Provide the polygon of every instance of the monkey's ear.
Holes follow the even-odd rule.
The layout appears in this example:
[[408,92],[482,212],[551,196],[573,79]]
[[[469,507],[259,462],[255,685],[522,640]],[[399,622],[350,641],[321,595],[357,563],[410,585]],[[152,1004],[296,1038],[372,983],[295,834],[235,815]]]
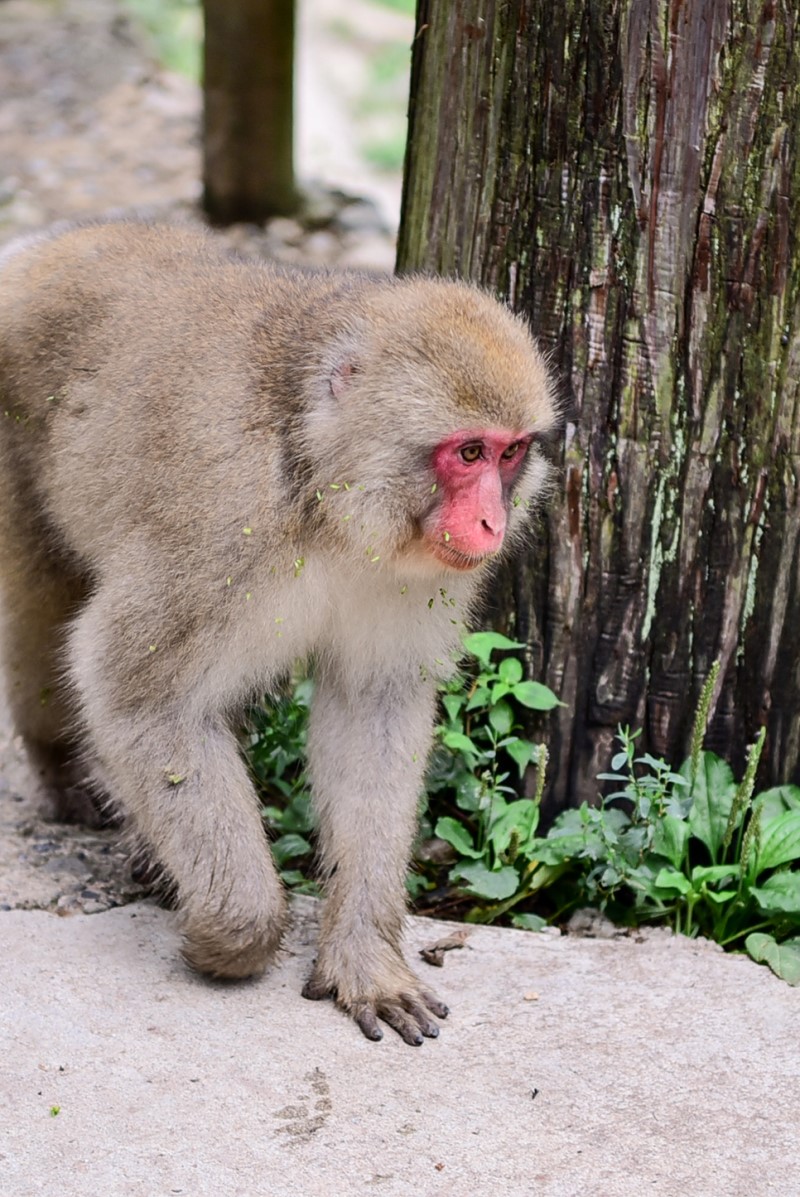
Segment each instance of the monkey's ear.
[[361,365],[353,355],[349,354],[336,362],[330,374],[329,383],[331,392],[337,400],[342,398],[350,386],[354,377],[361,372]]

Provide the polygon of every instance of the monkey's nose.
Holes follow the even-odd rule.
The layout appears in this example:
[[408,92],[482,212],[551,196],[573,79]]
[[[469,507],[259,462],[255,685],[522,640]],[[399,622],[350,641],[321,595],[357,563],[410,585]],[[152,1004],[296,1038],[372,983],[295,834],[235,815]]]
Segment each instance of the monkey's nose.
[[479,536],[486,551],[495,551],[500,548],[503,539],[505,528],[505,520],[499,517],[486,519],[484,516],[481,521]]

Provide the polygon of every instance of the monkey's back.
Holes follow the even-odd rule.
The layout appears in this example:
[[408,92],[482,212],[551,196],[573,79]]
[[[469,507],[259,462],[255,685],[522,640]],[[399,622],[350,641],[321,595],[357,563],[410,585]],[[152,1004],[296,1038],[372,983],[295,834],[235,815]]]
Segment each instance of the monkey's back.
[[282,494],[277,457],[270,445],[292,413],[287,371],[297,357],[296,328],[287,314],[324,296],[337,285],[329,275],[302,277],[264,264],[243,263],[223,253],[208,235],[185,229],[119,222],[80,227],[23,248],[0,267],[0,451],[5,479],[80,557],[96,567],[121,539],[157,525],[161,540],[185,552],[200,511],[204,521],[286,520],[286,510],[263,510],[263,494]]

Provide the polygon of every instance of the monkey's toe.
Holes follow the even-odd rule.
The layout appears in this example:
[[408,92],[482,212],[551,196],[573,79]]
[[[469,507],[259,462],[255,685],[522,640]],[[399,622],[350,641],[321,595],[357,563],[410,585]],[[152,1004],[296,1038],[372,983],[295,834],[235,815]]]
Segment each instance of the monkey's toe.
[[440,1019],[445,1019],[449,1013],[449,1007],[438,999],[434,994],[427,990],[421,989],[418,995],[430,1011]]
[[405,1043],[414,1046],[421,1046],[425,1038],[437,1038],[440,1032],[439,1026],[430,1015],[445,1019],[449,1012],[448,1007],[430,992],[420,987],[397,994],[390,994],[372,999],[342,1000],[335,987],[316,968],[303,987],[302,996],[310,1000],[334,999],[339,1007],[352,1018],[365,1036],[372,1041],[381,1041],[384,1033],[380,1024],[384,1022],[401,1036]]
[[[375,1002],[361,1003],[351,1009],[350,1013],[366,1037],[372,1040],[378,1040],[384,1037],[378,1020],[383,1021],[401,1036],[405,1042],[412,1046],[421,1046],[425,1038],[437,1038],[440,1032],[439,1026],[430,1016],[427,1009],[429,995],[425,995],[425,1004],[419,999],[422,995],[403,994],[396,998],[379,1000]],[[439,1017],[445,1017],[448,1011],[446,1006],[433,998]]]

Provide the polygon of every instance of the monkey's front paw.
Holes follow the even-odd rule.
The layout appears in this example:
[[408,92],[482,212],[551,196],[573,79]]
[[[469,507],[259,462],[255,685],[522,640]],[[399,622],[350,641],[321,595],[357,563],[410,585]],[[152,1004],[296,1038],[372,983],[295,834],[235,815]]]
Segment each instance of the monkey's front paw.
[[438,1038],[440,1028],[430,1015],[443,1019],[449,1014],[448,1007],[429,991],[422,987],[413,974],[407,971],[400,986],[386,985],[382,993],[379,986],[369,986],[370,996],[348,994],[349,986],[332,983],[323,973],[318,964],[301,992],[308,1000],[320,1000],[332,996],[340,1008],[353,1018],[365,1036],[374,1041],[382,1039],[384,1033],[378,1021],[383,1021],[396,1031],[407,1044],[421,1046],[424,1037]]

